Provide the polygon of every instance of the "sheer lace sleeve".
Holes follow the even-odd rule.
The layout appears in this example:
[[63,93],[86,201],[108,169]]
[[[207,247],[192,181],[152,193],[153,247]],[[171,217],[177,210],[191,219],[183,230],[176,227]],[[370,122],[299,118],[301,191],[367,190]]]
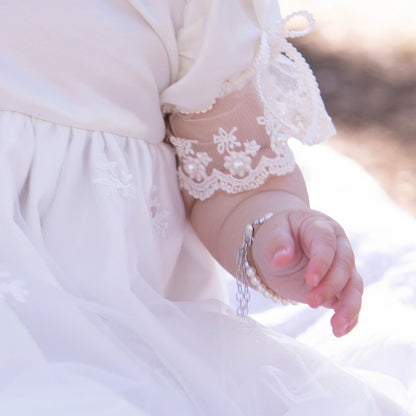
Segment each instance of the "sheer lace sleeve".
[[294,138],[308,144],[319,142],[333,135],[335,131],[332,122],[325,110],[317,83],[308,65],[296,49],[286,39],[305,34],[312,28],[313,20],[309,14],[302,12],[297,14],[306,18],[309,26],[304,32],[291,32],[284,29],[288,19],[282,20],[262,31],[259,36],[257,53],[250,66],[236,76],[222,83],[221,88],[208,108],[192,111],[176,106],[169,108],[169,140],[175,148],[178,158],[178,173],[180,186],[195,198],[203,200],[211,196],[215,191],[220,190],[230,193],[235,193],[256,188],[263,184],[270,175],[283,175],[292,171],[296,165],[287,140]]

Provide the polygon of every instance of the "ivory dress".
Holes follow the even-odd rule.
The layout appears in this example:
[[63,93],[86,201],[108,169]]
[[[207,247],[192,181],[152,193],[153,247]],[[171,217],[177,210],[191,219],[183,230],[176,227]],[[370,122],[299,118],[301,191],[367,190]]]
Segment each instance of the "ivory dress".
[[[0,414],[9,416],[268,415],[406,415],[393,401],[374,391],[309,348],[246,319],[240,319],[221,300],[221,282],[215,277],[210,259],[187,225],[178,183],[196,197],[206,198],[220,188],[232,193],[256,187],[271,174],[285,174],[293,168],[293,159],[286,142],[292,136],[310,143],[329,137],[334,130],[321,102],[316,83],[305,62],[285,40],[294,33],[286,32],[276,2],[265,0],[71,0],[3,0],[0,9]],[[245,117],[215,115],[215,100],[237,104],[247,95],[264,109],[250,122],[257,129],[265,129],[270,144],[258,143],[244,128]],[[203,149],[197,139],[209,133],[187,123],[188,113],[219,117],[221,122],[210,126],[214,144]],[[172,145],[164,142],[168,116],[172,122]],[[224,161],[217,170],[213,163],[223,157]],[[196,137],[186,137],[187,127]],[[174,147],[179,159],[178,179],[176,158]]]

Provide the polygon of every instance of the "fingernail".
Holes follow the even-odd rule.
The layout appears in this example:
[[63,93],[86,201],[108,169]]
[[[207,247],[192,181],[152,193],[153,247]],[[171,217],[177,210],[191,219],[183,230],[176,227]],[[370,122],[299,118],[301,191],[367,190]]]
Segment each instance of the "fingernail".
[[345,335],[348,329],[349,325],[349,323],[345,320],[343,320],[340,329],[336,330],[334,330],[334,334],[338,336],[340,336]]
[[318,307],[322,305],[323,301],[323,297],[320,295],[316,295],[315,297],[314,295],[313,302],[313,307]]

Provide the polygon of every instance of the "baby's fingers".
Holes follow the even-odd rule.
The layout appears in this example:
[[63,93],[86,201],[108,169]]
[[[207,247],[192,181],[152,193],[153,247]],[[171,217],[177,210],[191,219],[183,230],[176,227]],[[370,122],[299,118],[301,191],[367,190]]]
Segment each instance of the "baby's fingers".
[[354,255],[348,239],[343,233],[337,239],[337,244],[335,256],[332,264],[329,270],[318,286],[310,292],[308,297],[310,306],[317,307],[332,301],[344,290],[344,288],[352,277],[355,267]]
[[358,318],[361,307],[363,291],[363,282],[360,276],[356,270],[354,270],[352,277],[347,284],[340,296],[339,301],[334,305],[335,313],[331,320],[331,323],[333,330],[335,336],[340,337],[346,334],[352,330],[358,322]]
[[325,217],[319,218],[313,217],[303,223],[300,229],[300,242],[305,253],[309,259],[305,274],[305,279],[306,283],[313,287],[317,286],[328,272],[333,264],[337,248],[337,238],[333,223]]

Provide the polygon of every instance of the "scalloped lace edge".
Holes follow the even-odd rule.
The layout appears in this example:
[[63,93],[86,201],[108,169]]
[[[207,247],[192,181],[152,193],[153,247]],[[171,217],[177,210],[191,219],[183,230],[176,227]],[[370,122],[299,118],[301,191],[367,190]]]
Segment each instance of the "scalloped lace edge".
[[193,181],[186,174],[180,166],[178,169],[178,175],[180,188],[188,192],[193,197],[202,201],[212,196],[216,191],[220,190],[232,194],[255,189],[264,184],[270,176],[281,176],[293,172],[296,166],[292,151],[288,147],[284,150],[280,148],[280,157],[272,159],[262,155],[260,162],[256,167],[250,171],[248,175],[241,179],[235,177],[224,173],[214,168],[210,176],[200,182]]

